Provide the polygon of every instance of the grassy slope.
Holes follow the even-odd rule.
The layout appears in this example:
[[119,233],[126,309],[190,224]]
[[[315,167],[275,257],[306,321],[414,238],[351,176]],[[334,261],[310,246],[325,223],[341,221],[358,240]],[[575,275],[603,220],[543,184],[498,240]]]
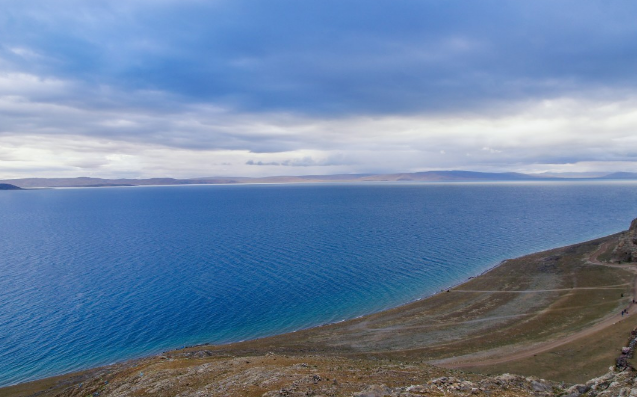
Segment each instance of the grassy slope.
[[[630,299],[632,274],[622,269],[608,268],[586,264],[584,257],[599,247],[605,239],[535,254],[512,260],[482,276],[471,280],[447,293],[441,293],[428,299],[359,319],[281,336],[226,346],[208,348],[219,353],[254,354],[265,351],[316,353],[399,358],[405,360],[433,360],[495,349],[509,348],[513,350],[520,346],[553,339],[583,329],[610,314],[618,312]],[[619,347],[623,345],[628,334],[620,332],[612,342],[616,347],[610,355],[589,359],[590,373],[600,374],[606,371]],[[529,364],[528,368],[521,364],[516,367],[521,372],[550,378],[554,373]],[[583,381],[576,370],[569,374],[562,371],[558,380]],[[602,332],[596,340],[609,342],[607,332]],[[482,372],[494,373],[496,368],[479,368]],[[518,293],[513,291],[542,290],[561,290]],[[500,292],[459,292],[468,290],[493,291]]]

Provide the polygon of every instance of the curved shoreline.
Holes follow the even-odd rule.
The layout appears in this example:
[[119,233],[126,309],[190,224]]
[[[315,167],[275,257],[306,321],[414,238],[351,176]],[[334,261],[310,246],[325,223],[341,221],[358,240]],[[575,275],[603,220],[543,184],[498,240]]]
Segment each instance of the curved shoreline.
[[[461,351],[470,355],[483,354],[503,348],[515,350],[532,343],[533,339],[517,338],[504,332],[505,339],[494,341],[485,336],[491,329],[501,333],[508,328],[514,330],[521,321],[528,327],[545,312],[558,309],[559,304],[578,301],[570,298],[568,294],[576,294],[582,290],[601,299],[612,296],[611,291],[621,291],[627,276],[622,270],[603,266],[604,275],[600,278],[581,258],[585,251],[589,259],[604,244],[616,240],[617,234],[598,239],[504,260],[474,276],[431,295],[396,307],[351,319],[257,339],[221,345],[200,344],[116,363],[112,365],[0,388],[0,395],[12,395],[9,391],[31,385],[35,388],[72,379],[86,378],[96,373],[134,366],[142,362],[153,362],[164,357],[191,357],[198,354],[205,354],[211,357],[248,356],[270,353],[292,355],[311,353],[326,357],[340,356],[417,359],[441,364],[454,358]],[[556,288],[565,281],[552,274],[547,278],[546,266],[553,266],[554,257],[560,257],[564,267],[569,266],[580,275],[584,268],[596,276],[581,282],[602,282],[596,287],[572,288]],[[591,305],[587,319],[564,328],[555,323],[545,323],[546,327],[555,329],[556,335],[572,333],[578,329],[591,329],[623,302],[619,298],[596,311]],[[552,302],[545,297],[537,298],[543,305],[524,303],[520,296],[540,294],[551,296]],[[478,347],[458,348],[459,342],[475,340]],[[489,285],[495,288],[479,289],[479,285]],[[488,311],[478,312],[485,307],[491,307]],[[526,293],[500,293],[517,291]],[[464,367],[475,369],[469,364]]]
[[[255,338],[239,340],[226,343],[217,344],[209,342],[198,343],[190,345],[186,345],[166,350],[161,350],[150,353],[145,353],[129,358],[113,361],[107,364],[98,365],[94,365],[64,373],[62,373],[0,386],[0,396],[2,396],[1,390],[25,384],[44,381],[51,379],[63,378],[96,370],[102,368],[125,364],[159,356],[173,352],[206,347],[218,347],[229,346],[249,342],[253,342],[287,335],[346,323],[362,319],[366,317],[380,314],[392,310],[399,310],[403,307],[429,299],[450,289],[456,288],[476,278],[480,277],[501,266],[511,259],[504,259],[482,271],[476,275],[465,278],[440,290],[400,304],[357,316],[352,318],[339,320],[334,322],[328,322],[294,330]],[[67,187],[57,188],[50,189],[67,189],[86,188],[84,187]],[[189,185],[175,185],[178,186],[191,186]],[[152,186],[138,186],[141,187],[154,187]],[[116,186],[119,187],[129,187],[127,186]]]
[[[348,319],[344,319],[333,322],[328,322],[294,330],[255,338],[235,341],[226,343],[216,344],[208,342],[186,345],[180,347],[143,354],[130,358],[113,361],[109,363],[95,366],[88,366],[85,368],[72,371],[19,382],[2,386],[0,386],[0,396],[3,396],[2,391],[26,384],[45,382],[48,380],[69,378],[105,368],[130,364],[138,361],[162,356],[166,354],[175,353],[186,350],[210,347],[226,347],[249,342],[255,342],[283,336],[347,323],[394,310],[399,310],[404,307],[429,299],[450,289],[456,288],[463,285],[472,280],[482,276],[505,264],[509,259],[504,259],[490,266],[476,275],[467,277],[440,290],[420,297],[395,306],[389,307]],[[86,188],[84,187],[67,187],[57,188],[50,189],[67,189]],[[141,187],[155,187],[153,186],[138,186]],[[119,187],[129,187],[127,186],[116,186]]]

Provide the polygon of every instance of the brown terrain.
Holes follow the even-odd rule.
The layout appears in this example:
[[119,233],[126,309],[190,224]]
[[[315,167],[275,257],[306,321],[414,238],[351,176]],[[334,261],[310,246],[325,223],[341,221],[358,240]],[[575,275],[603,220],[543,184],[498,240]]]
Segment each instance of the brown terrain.
[[637,396],[637,379],[631,365],[633,350],[637,340],[637,308],[633,303],[637,286],[637,254],[637,222],[633,222],[629,231],[600,239],[508,260],[486,273],[452,289],[404,306],[344,322],[262,339],[220,346],[195,346],[125,363],[0,389],[0,396],[259,396],[421,396],[425,395],[556,396]]

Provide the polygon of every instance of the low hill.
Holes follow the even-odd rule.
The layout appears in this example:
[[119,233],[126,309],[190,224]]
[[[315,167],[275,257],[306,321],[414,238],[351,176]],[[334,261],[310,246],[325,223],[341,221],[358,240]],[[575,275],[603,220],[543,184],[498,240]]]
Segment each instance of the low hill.
[[604,176],[603,179],[628,180],[637,180],[637,173],[627,172],[616,172]]
[[253,178],[247,177],[207,177],[186,179],[164,178],[136,179],[107,179],[86,177],[70,178],[29,178],[6,180],[0,182],[8,183],[25,188],[42,187],[98,187],[131,186],[215,184],[264,183],[310,183],[333,182],[376,182],[387,181],[394,182],[411,181],[415,182],[494,181],[536,180],[555,179],[516,173],[488,173],[465,171],[429,171],[425,172],[389,174],[345,174],[323,175],[287,176],[277,176]]
[[11,184],[1,183],[0,184],[0,190],[23,190],[23,189],[17,186]]
[[249,177],[205,177],[184,179],[168,178],[128,179],[108,179],[87,177],[69,178],[29,178],[5,180],[0,180],[0,183],[6,183],[24,188],[45,187],[100,187],[133,186],[146,186],[212,184],[221,184],[270,183],[274,184],[297,183],[327,183],[350,182],[464,182],[539,181],[594,180],[626,180],[637,179],[637,173],[619,172],[610,174],[594,173],[559,173],[527,174],[511,172],[495,173],[455,170],[429,171],[410,173],[380,174],[349,174]]
[[468,181],[523,181],[532,180],[553,179],[547,178],[537,177],[525,174],[517,173],[489,173],[466,171],[425,171],[427,172],[409,173],[372,175],[359,178],[363,181],[412,181],[435,182],[450,182],[454,181],[459,182]]

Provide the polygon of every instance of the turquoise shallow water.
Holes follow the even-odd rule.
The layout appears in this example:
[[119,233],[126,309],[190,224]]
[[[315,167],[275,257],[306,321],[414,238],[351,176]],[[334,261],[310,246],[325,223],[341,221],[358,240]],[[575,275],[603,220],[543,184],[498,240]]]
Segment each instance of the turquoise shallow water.
[[223,343],[271,335],[360,316],[421,298],[479,273],[506,258],[607,235],[627,228],[631,219],[637,215],[637,184],[629,182],[567,183],[268,185],[208,186],[41,190],[0,192],[0,385],[7,385],[199,343]]

